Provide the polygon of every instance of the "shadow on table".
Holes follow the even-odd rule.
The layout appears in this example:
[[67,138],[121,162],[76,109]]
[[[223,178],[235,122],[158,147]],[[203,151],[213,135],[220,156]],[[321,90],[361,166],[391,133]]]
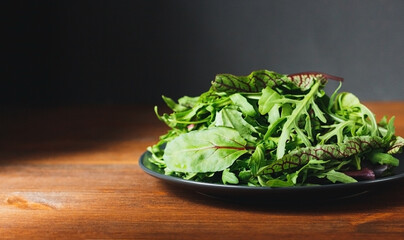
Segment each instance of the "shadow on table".
[[39,158],[55,158],[55,156],[78,153],[103,151],[111,145],[118,142],[135,140],[142,142],[154,142],[158,141],[158,136],[165,133],[165,125],[157,119],[153,110],[153,106],[132,106],[76,106],[64,107],[24,109],[12,108],[4,110],[0,115],[0,165],[14,162],[35,160]]
[[177,197],[184,199],[197,204],[201,204],[219,208],[232,209],[238,211],[263,212],[294,213],[298,212],[303,213],[326,213],[330,214],[334,213],[355,212],[366,212],[370,210],[381,210],[404,205],[403,185],[399,184],[374,191],[361,193],[357,195],[344,198],[318,200],[309,198],[305,199],[293,198],[295,199],[277,200],[273,201],[269,199],[262,200],[258,199],[219,198],[205,195],[185,189],[180,189],[170,184],[162,183],[166,188],[170,192]]

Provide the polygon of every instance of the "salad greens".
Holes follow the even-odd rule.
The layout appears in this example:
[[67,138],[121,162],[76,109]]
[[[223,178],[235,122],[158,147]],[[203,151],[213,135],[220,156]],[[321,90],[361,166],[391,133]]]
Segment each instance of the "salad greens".
[[[249,76],[236,76],[229,74],[218,74],[209,90],[196,97],[185,96],[175,101],[163,95],[164,101],[174,112],[160,115],[155,107],[156,116],[170,127],[169,131],[161,137],[159,142],[147,149],[152,153],[149,161],[164,170],[165,174],[190,180],[226,184],[278,187],[311,185],[315,184],[350,183],[365,179],[372,179],[392,174],[392,169],[399,165],[399,160],[392,155],[402,151],[404,144],[404,138],[395,135],[394,118],[385,117],[377,124],[374,114],[351,93],[339,91],[343,79],[334,76],[315,72],[286,75],[264,70],[252,72]],[[328,78],[340,81],[340,85],[330,97],[323,90]]]

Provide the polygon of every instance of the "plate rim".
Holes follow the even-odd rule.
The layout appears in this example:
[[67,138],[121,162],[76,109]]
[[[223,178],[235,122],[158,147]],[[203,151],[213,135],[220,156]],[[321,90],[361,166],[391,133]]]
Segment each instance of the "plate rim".
[[[336,183],[323,185],[301,186],[279,187],[256,186],[236,185],[229,185],[214,183],[200,182],[167,175],[154,171],[145,166],[143,162],[146,155],[149,151],[144,151],[141,155],[139,159],[139,165],[143,171],[150,175],[159,179],[167,181],[171,183],[182,184],[186,186],[192,186],[201,188],[212,189],[210,188],[218,189],[238,191],[259,192],[287,192],[292,191],[296,192],[303,191],[322,191],[345,188],[343,189],[350,189],[370,187],[376,187],[385,183],[399,181],[404,179],[404,170],[401,170],[400,173],[372,180],[365,180],[352,183]],[[399,154],[402,156],[403,154]]]

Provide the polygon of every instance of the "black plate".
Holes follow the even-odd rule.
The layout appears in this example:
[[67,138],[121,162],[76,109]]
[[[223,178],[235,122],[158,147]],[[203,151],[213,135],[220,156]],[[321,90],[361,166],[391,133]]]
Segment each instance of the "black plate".
[[[399,181],[404,180],[404,163],[395,169],[394,175],[374,180],[369,180],[352,183],[345,183],[314,186],[282,187],[283,188],[260,187],[256,187],[233,185],[214,184],[210,183],[198,182],[165,175],[156,165],[152,164],[149,160],[151,156],[151,152],[144,152],[139,160],[139,165],[146,173],[167,183],[176,185],[178,187],[189,189],[205,195],[232,200],[242,200],[281,201],[294,198],[304,201],[335,199],[341,199],[361,195],[376,190],[382,190],[379,188],[391,186]],[[404,153],[395,157],[403,160]]]

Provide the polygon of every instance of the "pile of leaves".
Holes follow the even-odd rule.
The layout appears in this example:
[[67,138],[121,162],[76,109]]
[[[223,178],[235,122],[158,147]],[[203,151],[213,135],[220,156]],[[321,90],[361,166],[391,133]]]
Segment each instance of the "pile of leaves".
[[[185,96],[175,101],[163,95],[163,100],[174,112],[160,115],[155,107],[156,116],[170,127],[168,133],[162,136],[157,144],[148,148],[151,153],[149,161],[164,170],[165,174],[190,180],[214,183],[277,187],[310,185],[314,184],[347,183],[373,179],[391,174],[394,167],[398,166],[399,160],[392,155],[401,151],[404,145],[404,139],[395,135],[394,118],[383,117],[377,124],[374,114],[351,93],[344,92],[338,93],[343,79],[322,73],[303,73],[287,75],[265,70],[258,70],[247,76],[236,76],[229,74],[218,74],[208,91],[196,97]],[[332,95],[328,97],[323,88],[329,79],[339,80],[341,83]]]

